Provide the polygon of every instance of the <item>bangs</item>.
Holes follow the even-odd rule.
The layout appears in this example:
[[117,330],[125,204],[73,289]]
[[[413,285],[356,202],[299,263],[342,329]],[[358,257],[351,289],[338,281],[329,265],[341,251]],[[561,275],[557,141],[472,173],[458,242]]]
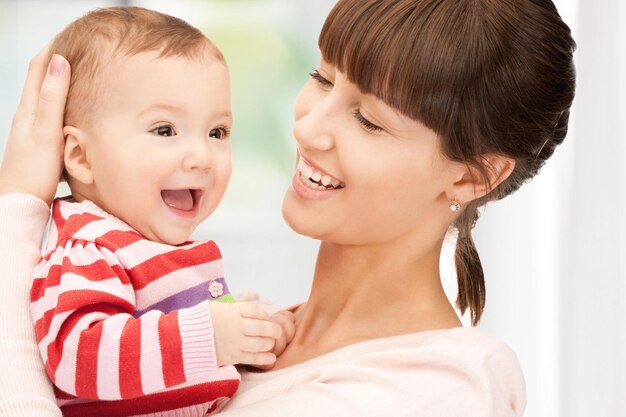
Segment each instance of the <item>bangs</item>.
[[332,10],[323,27],[319,39],[319,46],[323,59],[337,68],[365,94],[372,94],[407,117],[421,122],[439,134],[448,135],[455,129],[454,117],[466,112],[463,106],[464,98],[479,86],[479,72],[484,72],[485,60],[497,60],[498,50],[482,50],[479,33],[484,36],[483,18],[486,13],[477,1],[414,0],[410,1],[342,0]]

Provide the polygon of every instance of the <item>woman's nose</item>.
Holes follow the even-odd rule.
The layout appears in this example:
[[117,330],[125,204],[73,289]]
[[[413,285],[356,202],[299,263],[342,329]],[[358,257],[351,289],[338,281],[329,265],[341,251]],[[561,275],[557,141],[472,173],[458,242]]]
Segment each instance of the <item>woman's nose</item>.
[[196,137],[192,138],[189,138],[182,163],[183,165],[183,169],[188,171],[195,170],[207,170],[211,168],[213,160],[213,154],[210,141],[212,139],[200,137]]
[[300,146],[307,148],[323,151],[332,149],[335,145],[335,130],[337,127],[337,121],[335,116],[338,114],[332,93],[321,95],[315,92],[311,94],[303,90],[296,102],[295,111],[296,119],[293,131],[293,135]]

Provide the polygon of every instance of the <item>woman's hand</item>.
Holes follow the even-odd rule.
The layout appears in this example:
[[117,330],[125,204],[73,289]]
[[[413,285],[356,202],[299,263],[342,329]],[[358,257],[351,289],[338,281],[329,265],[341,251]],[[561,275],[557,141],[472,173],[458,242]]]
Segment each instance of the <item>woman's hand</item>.
[[64,138],[62,133],[64,109],[70,81],[70,64],[62,57],[55,54],[48,63],[49,45],[31,60],[22,96],[13,120],[0,170],[0,195],[11,193],[27,193],[40,198],[50,205],[53,200],[62,171],[63,165]]

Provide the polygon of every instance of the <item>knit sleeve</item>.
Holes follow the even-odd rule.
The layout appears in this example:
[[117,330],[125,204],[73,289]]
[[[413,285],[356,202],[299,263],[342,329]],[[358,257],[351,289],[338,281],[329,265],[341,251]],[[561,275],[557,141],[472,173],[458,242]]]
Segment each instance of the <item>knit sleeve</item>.
[[0,197],[0,318],[2,322],[0,326],[0,415],[18,417],[60,417],[61,413],[56,404],[51,384],[45,373],[37,347],[29,313],[28,292],[30,284],[30,274],[40,255],[40,247],[45,226],[50,214],[48,206],[41,199],[25,194],[8,194]]
[[109,250],[94,243],[70,239],[47,255],[34,270],[31,294],[31,310],[38,342],[48,375],[60,390],[72,396],[91,399],[110,400],[130,399],[161,391],[170,387],[197,379],[217,369],[213,339],[213,331],[208,302],[204,301],[192,307],[173,311],[165,314],[155,309],[135,318],[135,296],[132,282],[114,254]]

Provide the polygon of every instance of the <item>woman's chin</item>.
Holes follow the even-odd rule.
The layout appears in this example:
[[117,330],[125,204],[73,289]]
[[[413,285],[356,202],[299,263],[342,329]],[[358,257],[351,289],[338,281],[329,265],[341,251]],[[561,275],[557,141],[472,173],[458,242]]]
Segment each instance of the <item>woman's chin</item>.
[[295,233],[315,239],[322,239],[321,234],[320,225],[316,218],[306,214],[298,205],[289,194],[294,191],[288,191],[284,198],[282,206],[282,215],[285,222]]

